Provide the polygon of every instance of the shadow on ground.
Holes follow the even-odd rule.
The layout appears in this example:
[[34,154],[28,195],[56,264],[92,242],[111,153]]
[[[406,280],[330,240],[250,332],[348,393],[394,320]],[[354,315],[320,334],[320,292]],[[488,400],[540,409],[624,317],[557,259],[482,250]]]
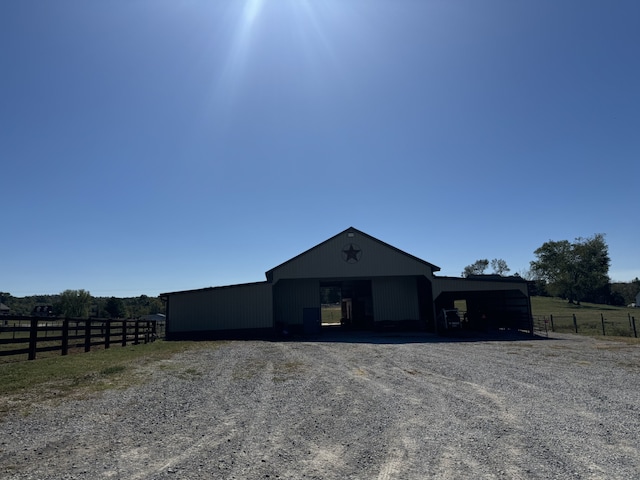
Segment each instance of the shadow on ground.
[[347,331],[339,328],[323,327],[322,333],[313,335],[288,335],[279,337],[274,341],[286,341],[307,343],[311,342],[324,343],[360,343],[383,344],[423,343],[427,344],[440,343],[465,343],[495,341],[508,342],[539,340],[552,340],[549,338],[524,332],[505,330],[490,332],[479,332],[465,331],[455,332],[445,336],[432,333],[413,331]]

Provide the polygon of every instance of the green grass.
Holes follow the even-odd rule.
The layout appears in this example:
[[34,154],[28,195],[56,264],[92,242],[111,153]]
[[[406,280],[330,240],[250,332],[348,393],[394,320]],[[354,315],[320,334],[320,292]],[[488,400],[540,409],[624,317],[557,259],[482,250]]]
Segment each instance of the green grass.
[[341,317],[342,315],[340,306],[333,306],[329,307],[321,307],[321,319],[322,323],[340,323]]
[[144,367],[153,367],[154,363],[170,358],[176,354],[190,349],[207,348],[215,348],[221,342],[167,342],[159,340],[152,343],[121,347],[63,356],[58,356],[26,361],[0,364],[0,415],[15,408],[25,412],[29,405],[34,402],[50,400],[62,400],[66,398],[84,398],[109,389],[125,388],[145,381]]
[[550,319],[552,315],[555,332],[575,332],[573,321],[573,315],[575,315],[579,334],[598,336],[602,334],[602,315],[605,321],[605,336],[612,336],[633,337],[633,331],[630,325],[629,317],[635,317],[638,334],[640,334],[640,309],[588,303],[582,303],[578,305],[569,303],[565,300],[559,298],[531,296],[532,314],[539,319],[545,318]]

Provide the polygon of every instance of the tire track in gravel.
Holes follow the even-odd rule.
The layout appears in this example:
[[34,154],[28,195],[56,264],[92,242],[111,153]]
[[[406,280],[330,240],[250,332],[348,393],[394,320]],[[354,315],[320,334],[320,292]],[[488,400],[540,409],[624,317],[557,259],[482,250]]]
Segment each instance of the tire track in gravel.
[[[411,432],[421,429],[421,425],[412,420],[412,414],[419,412],[424,402],[421,398],[399,388],[394,388],[394,384],[405,381],[417,373],[397,365],[390,354],[392,349],[383,345],[342,345],[329,344],[320,346],[323,358],[331,359],[327,363],[332,365],[332,375],[344,379],[345,386],[350,389],[351,395],[370,400],[369,406],[360,413],[374,422],[378,422],[382,419],[386,420],[384,429],[380,434],[385,441],[377,443],[375,460],[371,466],[371,477],[380,479],[403,478],[403,472],[407,471],[407,459],[420,455],[419,446]],[[385,370],[391,373],[385,374]]]
[[[426,374],[432,384],[436,386],[439,395],[450,414],[448,425],[443,425],[447,445],[441,458],[438,478],[457,478],[464,472],[464,476],[479,476],[488,475],[494,478],[517,479],[531,478],[531,467],[521,460],[527,457],[526,440],[530,433],[523,425],[518,413],[518,405],[513,404],[513,398],[510,394],[506,395],[503,383],[494,384],[495,379],[489,372],[509,368],[511,362],[504,355],[492,357],[491,352],[483,351],[483,361],[487,364],[466,361],[464,370],[447,365],[443,368],[436,368]],[[464,353],[459,344],[439,345],[431,352],[441,365],[445,359],[458,358]],[[514,380],[509,376],[508,382],[511,387],[515,382],[527,388],[531,388],[530,384]],[[449,368],[454,372],[456,376],[449,376],[438,373]],[[453,474],[446,472],[458,472]]]
[[[228,450],[225,444],[235,438],[246,427],[244,402],[253,397],[258,384],[255,377],[264,375],[266,362],[257,354],[225,355],[225,349],[230,346],[222,346],[220,350],[189,352],[170,362],[171,368],[165,371],[155,389],[160,390],[164,400],[158,406],[163,421],[155,424],[159,432],[148,442],[141,442],[137,431],[123,432],[120,436],[125,439],[122,443],[117,463],[122,466],[118,471],[127,473],[121,477],[139,479],[171,474],[195,468],[209,468],[211,453]],[[239,387],[243,390],[238,403],[229,398],[227,392]],[[191,473],[188,478],[201,478]],[[226,458],[233,456],[226,454],[220,456]],[[206,472],[202,472],[203,478],[207,478]],[[185,376],[185,372],[196,372]]]
[[[216,375],[211,377],[218,395],[213,395],[208,399],[207,410],[219,415],[209,436],[219,441],[204,441],[197,445],[189,452],[174,459],[172,464],[184,469],[184,465],[197,464],[208,467],[207,472],[212,473],[210,456],[216,457],[217,465],[213,465],[220,475],[236,475],[240,478],[248,474],[254,466],[256,453],[263,457],[268,457],[273,451],[272,444],[278,444],[277,434],[270,426],[270,419],[276,415],[272,407],[279,402],[275,397],[275,384],[281,381],[286,372],[282,372],[283,357],[281,346],[268,343],[248,343],[237,345],[233,348],[242,350],[240,354],[226,355],[222,352],[218,353]],[[231,391],[239,391],[239,395],[226,396]]]
[[[220,412],[229,412],[230,409],[223,396],[216,395],[216,392],[225,392],[230,386],[230,380],[234,375],[236,362],[229,361],[232,357],[223,356],[216,350],[210,351],[204,350],[197,352],[188,352],[169,362],[173,368],[165,372],[156,388],[162,392],[164,401],[160,405],[163,422],[155,425],[159,432],[149,443],[142,443],[134,448],[125,449],[119,459],[119,463],[125,466],[121,470],[128,473],[120,478],[138,479],[151,478],[164,473],[174,473],[185,469],[186,465],[197,465],[204,452],[214,450],[226,441],[229,433],[237,428],[236,414],[227,414],[221,417]],[[197,372],[186,378],[181,372],[186,370]],[[188,406],[181,407],[186,401]]]
[[[638,415],[639,348],[620,349],[579,340],[544,342],[421,342],[379,335],[359,341],[291,342],[229,342],[212,349],[186,352],[153,367],[148,384],[124,391],[111,391],[98,398],[37,407],[29,417],[12,416],[0,424],[0,477],[13,480],[88,479],[109,478],[142,480],[231,478],[330,479],[459,479],[632,478],[639,468]],[[613,369],[620,362],[625,368]]]
[[[354,364],[346,371],[357,378],[363,378],[375,384],[375,389],[388,393],[394,391],[393,401],[402,414],[394,417],[394,441],[384,456],[385,460],[380,466],[378,478],[404,477],[418,467],[414,463],[424,461],[424,451],[433,452],[431,459],[432,469],[422,473],[436,474],[440,478],[456,478],[456,473],[451,476],[446,472],[459,472],[461,465],[470,473],[481,471],[480,464],[486,464],[487,458],[477,458],[461,454],[459,446],[460,439],[450,442],[455,435],[450,426],[456,423],[461,431],[467,428],[468,418],[458,412],[482,412],[491,417],[493,429],[509,433],[499,435],[500,459],[509,466],[503,473],[509,478],[524,478],[525,472],[516,466],[518,460],[522,455],[521,441],[514,415],[506,408],[504,398],[482,385],[429,371],[432,366],[428,360],[431,355],[424,355],[417,364],[412,352],[410,361],[401,356],[383,355],[381,365],[365,366]],[[417,440],[432,430],[435,426],[440,430],[448,431],[449,435],[434,441],[425,440],[421,442]],[[411,413],[423,413],[429,411],[428,415],[411,416]],[[392,350],[396,353],[404,348],[395,346]],[[439,363],[442,364],[442,353],[438,351]],[[395,390],[389,385],[398,384],[399,389]],[[448,419],[449,425],[444,424],[443,418]],[[382,352],[388,349],[381,347]]]

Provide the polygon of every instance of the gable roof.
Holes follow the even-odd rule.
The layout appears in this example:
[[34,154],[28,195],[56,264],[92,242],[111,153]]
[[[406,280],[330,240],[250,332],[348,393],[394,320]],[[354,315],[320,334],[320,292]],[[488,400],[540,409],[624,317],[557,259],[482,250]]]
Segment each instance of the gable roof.
[[309,249],[273,268],[265,273],[268,282],[272,282],[276,273],[301,260],[301,259],[321,250],[329,244],[334,242],[338,238],[346,236],[357,236],[368,240],[379,246],[414,262],[421,264],[429,269],[431,273],[438,271],[441,268],[403,251],[395,247],[361,231],[353,227],[350,227],[317,245]]

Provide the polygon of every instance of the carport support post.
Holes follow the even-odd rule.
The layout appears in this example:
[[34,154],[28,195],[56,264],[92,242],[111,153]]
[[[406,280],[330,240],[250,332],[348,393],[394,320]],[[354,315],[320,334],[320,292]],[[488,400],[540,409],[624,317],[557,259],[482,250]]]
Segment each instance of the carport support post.
[[574,314],[572,314],[573,320],[574,325],[575,333],[578,333],[578,328],[577,324],[576,315]]

